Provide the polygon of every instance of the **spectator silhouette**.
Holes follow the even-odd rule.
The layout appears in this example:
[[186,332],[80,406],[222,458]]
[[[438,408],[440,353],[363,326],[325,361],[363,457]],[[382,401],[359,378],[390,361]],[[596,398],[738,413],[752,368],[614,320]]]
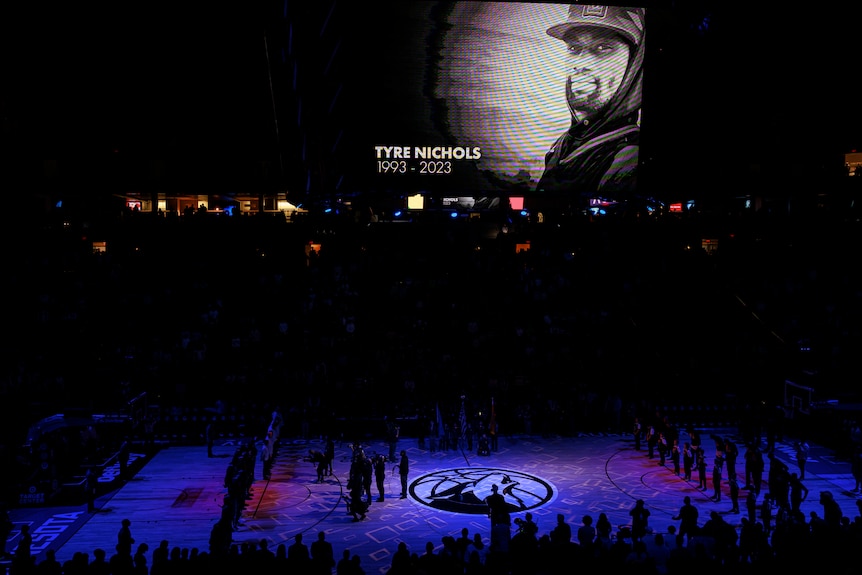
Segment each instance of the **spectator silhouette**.
[[300,575],[310,575],[310,553],[308,547],[303,541],[303,537],[301,533],[294,535],[294,543],[289,546],[287,550],[287,559],[290,572]]

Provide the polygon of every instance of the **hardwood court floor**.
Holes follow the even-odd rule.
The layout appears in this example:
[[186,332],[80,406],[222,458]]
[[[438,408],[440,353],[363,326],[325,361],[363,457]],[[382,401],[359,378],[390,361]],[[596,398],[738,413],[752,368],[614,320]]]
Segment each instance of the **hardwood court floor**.
[[[742,515],[729,513],[731,507],[726,482],[721,503],[709,501],[710,492],[697,491],[695,481],[688,483],[642,451],[635,451],[630,436],[600,434],[569,438],[501,437],[498,451],[485,458],[456,451],[432,453],[418,446],[416,440],[403,439],[398,448],[407,450],[411,465],[411,495],[400,500],[400,483],[391,463],[387,465],[386,500],[372,504],[366,520],[355,523],[347,513],[343,497],[352,452],[347,444],[337,446],[333,476],[317,484],[315,466],[304,459],[310,449],[322,449],[321,442],[283,439],[270,481],[262,481],[259,466],[252,500],[248,500],[241,528],[233,534],[235,542],[267,540],[273,551],[278,544],[290,545],[299,532],[309,546],[323,530],[339,558],[345,549],[360,556],[366,572],[385,572],[399,542],[404,541],[411,551],[421,554],[429,540],[439,549],[443,535],[459,536],[463,527],[489,541],[490,525],[481,502],[496,482],[517,509],[512,518],[532,512],[542,534],[551,530],[560,512],[574,528],[580,525],[584,515],[607,514],[615,529],[630,522],[628,513],[637,499],[643,499],[651,512],[650,525],[656,532],[666,532],[685,495],[690,495],[704,522],[713,509],[737,526]],[[229,442],[215,447],[216,458],[207,458],[205,446],[164,447],[126,483],[98,500],[98,511],[90,515],[84,506],[12,510],[15,523],[29,522],[35,534],[57,532],[63,526],[62,534],[34,541],[34,554],[53,546],[61,562],[77,551],[89,552],[100,547],[112,554],[122,519],[130,518],[133,537],[153,549],[164,539],[171,547],[207,549],[210,530],[221,514],[225,470],[237,446]],[[802,510],[823,512],[817,496],[822,489],[832,491],[846,516],[856,516],[854,484],[848,463],[835,460],[827,450],[813,445],[805,482],[811,493]],[[777,456],[795,470],[790,444],[777,446]],[[370,443],[365,452],[387,452],[384,442]],[[737,472],[742,474],[742,448]],[[15,548],[15,532],[8,547]]]

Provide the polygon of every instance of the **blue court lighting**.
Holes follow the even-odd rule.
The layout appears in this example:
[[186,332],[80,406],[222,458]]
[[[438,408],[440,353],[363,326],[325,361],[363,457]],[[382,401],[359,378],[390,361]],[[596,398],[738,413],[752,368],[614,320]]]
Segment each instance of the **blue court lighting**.
[[521,210],[520,213],[521,216],[527,216],[528,214],[529,213],[525,210]]
[[401,217],[402,213],[402,211],[400,210],[396,210],[393,215],[395,216],[393,217]]
[[458,213],[456,212],[452,212],[450,215],[451,219],[452,217],[453,219],[458,217]]
[[332,212],[332,208],[326,208],[324,211],[324,213],[330,213]]

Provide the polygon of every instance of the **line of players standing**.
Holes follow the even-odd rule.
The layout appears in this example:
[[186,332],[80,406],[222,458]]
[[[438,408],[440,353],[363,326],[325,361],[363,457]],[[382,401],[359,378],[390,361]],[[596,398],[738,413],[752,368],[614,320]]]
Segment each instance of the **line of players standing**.
[[[262,464],[262,478],[266,481],[270,480],[271,471],[277,456],[278,443],[284,419],[277,407],[272,413],[272,418],[266,432],[261,440],[253,439],[241,443],[235,451],[225,473],[224,486],[227,490],[221,508],[221,516],[212,529],[209,544],[211,554],[227,554],[231,545],[232,535],[242,524],[241,517],[247,501],[252,498],[253,484],[255,480],[255,469],[258,458]],[[206,433],[208,457],[213,457],[212,446],[214,430],[210,424]]]
[[804,477],[804,462],[807,455],[799,455],[800,450],[807,450],[807,444],[801,441],[797,457],[800,467],[800,473],[791,473],[786,464],[776,458],[772,448],[766,453],[770,466],[767,478],[768,491],[760,504],[757,500],[761,491],[765,467],[764,454],[755,440],[748,443],[744,457],[744,471],[745,485],[740,487],[736,466],[739,455],[738,446],[731,438],[711,434],[710,438],[715,444],[715,454],[710,470],[706,452],[701,440],[700,432],[690,425],[686,431],[690,439],[680,444],[679,432],[665,417],[656,417],[654,424],[644,425],[635,417],[632,431],[636,450],[640,451],[645,441],[648,458],[653,459],[658,458],[658,465],[665,466],[670,463],[674,474],[690,483],[696,471],[698,490],[708,491],[710,480],[713,493],[710,500],[720,502],[723,494],[721,486],[725,470],[731,503],[731,513],[740,513],[740,489],[747,490],[745,505],[750,516],[755,515],[758,508],[764,525],[767,529],[774,509],[781,513],[796,513],[809,491],[801,482]]

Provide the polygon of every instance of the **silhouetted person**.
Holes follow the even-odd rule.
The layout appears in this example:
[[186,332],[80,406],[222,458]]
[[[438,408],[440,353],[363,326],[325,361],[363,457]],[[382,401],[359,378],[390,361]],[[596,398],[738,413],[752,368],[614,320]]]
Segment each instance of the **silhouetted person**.
[[399,427],[391,417],[386,416],[386,435],[389,448],[389,454],[388,456],[390,460],[394,460],[396,456],[397,445],[400,432]]
[[398,466],[401,485],[401,491],[400,498],[403,499],[407,498],[408,490],[409,459],[408,459],[406,450],[402,450],[400,454],[400,458]]
[[691,481],[692,477],[692,472],[695,462],[695,454],[689,442],[685,442],[682,450],[683,472],[685,481]]
[[763,454],[758,445],[754,444],[750,444],[747,448],[744,458],[745,481],[746,489],[754,490],[757,495],[759,495],[765,466]]
[[840,528],[841,522],[843,515],[839,505],[835,500],[833,494],[829,491],[820,491],[820,503],[823,507],[823,520],[828,527],[836,530]]
[[361,483],[358,481],[353,481],[349,494],[348,510],[353,516],[353,521],[355,522],[365,519],[368,507],[367,503],[362,500],[363,490]]
[[594,545],[596,537],[596,531],[593,525],[593,518],[589,515],[584,515],[582,519],[582,526],[578,529],[577,538],[581,551],[587,556],[594,554]]
[[370,507],[372,500],[372,485],[374,473],[374,469],[373,464],[370,458],[365,458],[361,460],[361,472],[363,493],[365,494],[365,500]]
[[802,482],[800,477],[795,473],[791,473],[789,481],[789,490],[790,510],[795,513],[800,511],[801,503],[805,501],[809,493],[808,489]]
[[294,543],[287,548],[287,559],[290,573],[301,574],[307,574],[310,566],[310,553],[308,547],[303,541],[302,533],[299,533],[294,536]]
[[508,506],[503,495],[499,493],[499,487],[495,484],[492,487],[492,494],[487,496],[485,501],[488,506],[488,512],[491,522],[491,547],[492,551],[507,551],[510,538],[510,527],[511,521]]
[[326,463],[326,475],[331,476],[333,475],[333,462],[335,455],[335,447],[333,439],[331,437],[327,437],[324,452],[324,456]]
[[[152,551],[151,571],[151,575],[160,575],[166,571],[169,558],[169,544],[168,540],[163,539],[156,548]],[[226,554],[230,546],[232,534],[232,528],[228,519],[227,524],[227,544],[223,547]],[[210,538],[210,552],[213,553],[213,534],[217,530],[214,528]],[[216,527],[223,522],[220,520],[216,525]]]
[[364,575],[366,574],[365,570],[361,566],[361,556],[355,553],[350,560],[350,571],[351,575]]
[[774,452],[770,452],[768,456],[770,463],[767,479],[770,494],[777,506],[789,509],[789,470],[788,466],[776,457]]
[[48,548],[45,552],[46,557],[35,567],[35,575],[63,575],[63,566],[56,558],[56,549]]
[[690,496],[684,496],[683,504],[678,513],[673,519],[680,521],[678,532],[678,536],[685,537],[689,541],[697,534],[699,527],[698,525],[699,513],[698,509],[692,504]]
[[[227,515],[223,515],[212,528],[209,540],[209,552],[211,557],[226,557],[230,551],[233,529],[231,516]],[[151,575],[156,575],[156,571],[162,572],[161,563],[157,562],[156,550],[153,553],[153,563],[151,571]],[[167,558],[163,559],[166,563]]]
[[345,548],[342,552],[342,558],[337,561],[336,568],[336,575],[352,575],[352,564],[350,550]]
[[707,478],[707,471],[706,456],[704,448],[701,446],[695,449],[695,457],[698,480],[698,489],[705,491],[708,489]]
[[[111,565],[108,561],[107,554],[104,549],[98,548],[93,549],[93,559],[87,567],[87,575],[112,575],[111,570]],[[124,567],[128,568],[128,561]]]
[[30,573],[33,567],[31,550],[32,544],[32,535],[30,532],[30,525],[26,523],[21,525],[19,539],[12,561],[12,574],[21,574]]
[[735,475],[731,476],[728,482],[730,487],[730,497],[732,506],[730,513],[739,513],[739,488],[738,481]]
[[629,514],[632,518],[631,523],[632,538],[635,540],[640,540],[647,534],[648,526],[648,520],[651,513],[648,509],[646,509],[644,500],[638,499],[634,507],[630,510]]
[[757,493],[753,490],[749,490],[746,496],[746,507],[748,515],[749,522],[753,524],[757,522]]
[[510,517],[507,505],[504,497],[499,492],[499,487],[495,483],[492,487],[492,494],[487,497],[486,500],[492,525],[510,525]]
[[809,454],[810,448],[808,443],[803,439],[795,443],[795,452],[796,460],[799,471],[799,480],[805,480],[805,469]]
[[334,553],[332,544],[326,540],[324,531],[318,531],[317,540],[312,543],[310,547],[310,553],[312,565],[312,575],[330,575],[333,567],[335,567]]
[[272,448],[268,440],[264,440],[263,444],[260,450],[260,459],[262,463],[262,473],[263,479],[267,481],[271,479],[271,470],[273,463],[273,457]]
[[377,455],[373,460],[374,473],[376,484],[378,490],[378,494],[377,502],[384,502],[385,492],[386,457],[382,455]]
[[391,566],[387,573],[389,575],[410,575],[414,570],[411,561],[411,555],[406,543],[404,541],[400,541],[395,552],[392,557]]
[[127,555],[131,556],[132,546],[135,542],[130,530],[131,521],[128,519],[122,519],[121,526],[117,536],[117,544],[116,549],[119,554]]
[[728,437],[725,437],[723,441],[723,451],[724,463],[726,467],[728,479],[736,477],[736,462],[738,458],[738,448],[735,442]]
[[723,465],[724,459],[720,452],[717,452],[714,460],[714,464],[712,472],[713,496],[712,499],[718,503],[721,499],[721,485]]
[[134,568],[134,561],[131,553],[121,553],[118,548],[116,553],[111,556],[108,562],[111,575],[132,575]]
[[85,485],[85,495],[87,503],[87,510],[90,514],[95,511],[95,504],[98,482],[98,478],[96,473],[92,467],[89,467],[86,473],[84,485]]
[[315,449],[309,449],[308,461],[316,464],[316,475],[317,473],[316,483],[323,483],[327,467],[325,453]]
[[565,517],[562,513],[556,515],[556,524],[550,533],[550,539],[553,544],[569,544],[572,539],[572,533],[571,526],[565,521]]
[[207,456],[210,458],[214,457],[213,449],[216,432],[215,429],[215,425],[213,422],[209,422],[206,427],[205,432],[205,437],[207,449]]

